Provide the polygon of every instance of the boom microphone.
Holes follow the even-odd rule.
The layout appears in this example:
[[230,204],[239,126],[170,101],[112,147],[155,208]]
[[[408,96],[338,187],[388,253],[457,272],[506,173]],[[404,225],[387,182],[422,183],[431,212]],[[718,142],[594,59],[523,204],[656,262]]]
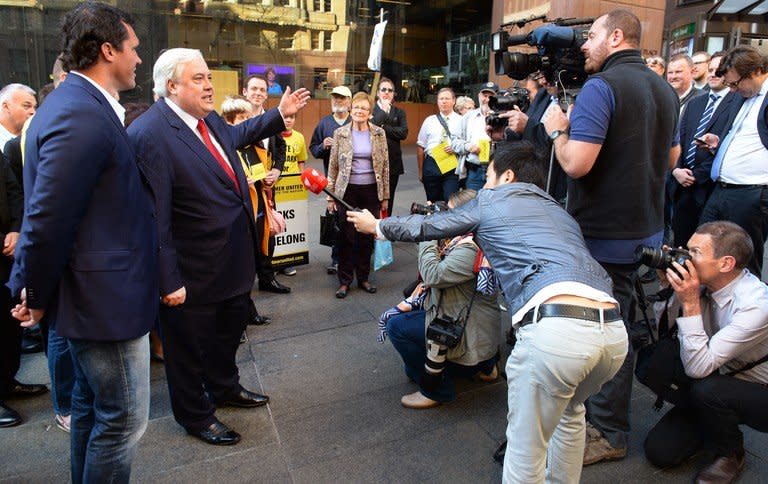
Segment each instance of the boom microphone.
[[301,180],[305,187],[314,194],[319,194],[320,192],[324,192],[331,197],[338,203],[342,205],[349,211],[362,211],[359,209],[355,209],[327,189],[328,181],[326,177],[318,172],[316,169],[310,168],[305,168],[301,174]]

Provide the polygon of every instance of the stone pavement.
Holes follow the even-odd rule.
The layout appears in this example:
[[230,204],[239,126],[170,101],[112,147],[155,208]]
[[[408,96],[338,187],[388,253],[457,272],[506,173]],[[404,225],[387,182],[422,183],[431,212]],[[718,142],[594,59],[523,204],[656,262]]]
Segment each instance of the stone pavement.
[[[398,403],[401,396],[416,389],[402,372],[402,364],[392,345],[376,343],[376,321],[381,312],[398,301],[403,287],[414,278],[416,270],[416,246],[397,242],[394,247],[395,264],[374,274],[372,280],[380,289],[375,296],[353,288],[345,301],[334,298],[337,279],[324,273],[330,250],[318,245],[318,218],[325,205],[324,197],[310,196],[310,265],[298,267],[298,276],[279,278],[294,289],[290,295],[253,293],[260,312],[273,318],[272,325],[248,328],[249,341],[240,348],[238,358],[243,386],[270,395],[272,403],[259,409],[220,409],[216,415],[243,435],[241,443],[231,447],[212,447],[186,435],[172,418],[163,365],[152,363],[150,421],[133,466],[134,482],[288,482],[299,483],[352,482],[379,483],[442,482],[499,483],[502,469],[490,456],[504,437],[506,408],[506,383],[460,382],[457,401],[425,412],[405,409]],[[49,397],[8,402],[26,418],[23,426],[0,430],[0,482],[51,483],[68,482],[68,436],[55,427]],[[584,483],[649,482],[689,482],[702,460],[695,458],[675,471],[658,470],[647,463],[642,453],[642,441],[649,428],[661,417],[652,408],[654,400],[649,391],[636,384],[633,396],[633,434],[628,457],[622,461],[586,467],[581,478]],[[768,439],[764,435],[745,428],[747,455],[745,471],[740,483],[763,482],[768,474]],[[406,149],[406,170],[398,188],[395,214],[405,214],[412,201],[423,201],[423,191],[416,178],[414,149]],[[25,382],[49,381],[43,355],[25,355],[19,379]]]

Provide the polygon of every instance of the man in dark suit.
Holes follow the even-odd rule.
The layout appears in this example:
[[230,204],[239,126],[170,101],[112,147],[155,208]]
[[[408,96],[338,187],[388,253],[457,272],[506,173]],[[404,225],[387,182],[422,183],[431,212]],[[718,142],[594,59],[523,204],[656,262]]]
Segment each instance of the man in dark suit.
[[685,246],[698,226],[701,213],[714,187],[710,174],[714,153],[694,140],[709,132],[720,136],[730,126],[726,124],[730,116],[735,94],[729,92],[727,87],[723,84],[723,78],[715,75],[725,51],[713,55],[709,64],[708,84],[709,88],[707,94],[691,99],[680,121],[680,141],[683,148],[681,155],[672,171],[675,182],[671,185],[671,198],[673,205],[672,227],[674,234],[674,247]]
[[152,221],[152,206],[123,125],[124,110],[117,100],[119,91],[135,88],[135,67],[141,62],[136,51],[139,42],[134,31],[131,17],[113,6],[85,1],[66,15],[63,25],[63,61],[70,75],[47,99],[32,121],[25,137],[25,214],[10,283],[13,296],[22,293],[22,302],[13,313],[25,325],[32,325],[53,312],[57,333],[68,339],[75,370],[76,383],[72,397],[71,444],[71,477],[73,482],[128,482],[137,444],[147,425],[149,413],[149,355],[148,332],[157,317],[158,302],[156,225]]
[[[35,395],[46,392],[45,385],[36,385],[22,384],[15,380],[15,376],[20,366],[22,329],[10,313],[13,306],[11,294],[7,287],[3,286],[0,289],[0,427],[10,427],[22,423],[22,417],[13,409],[4,404],[4,399]],[[5,280],[9,278],[23,214],[23,195],[9,165],[0,152],[0,237],[5,238],[0,259],[0,279]]]
[[257,407],[267,403],[269,398],[244,389],[240,384],[235,354],[248,318],[248,301],[255,275],[258,246],[257,233],[247,181],[235,150],[284,130],[282,115],[294,114],[307,103],[309,94],[304,88],[292,93],[287,87],[278,108],[232,127],[214,112],[211,74],[200,52],[192,49],[169,49],[158,58],[153,69],[154,89],[160,100],[130,126],[128,131],[140,163],[148,173],[155,200],[160,246],[160,283],[163,304],[160,320],[163,332],[166,369],[174,416],[187,432],[209,444],[230,445],[240,441],[240,435],[219,421],[214,414],[215,406]]
[[386,135],[389,158],[389,180],[390,198],[388,204],[390,214],[394,212],[394,204],[395,192],[400,175],[404,173],[401,146],[401,142],[407,138],[408,130],[406,115],[403,110],[393,105],[396,93],[393,81],[383,76],[379,82],[377,97],[378,101],[374,107],[372,123],[383,128]]
[[768,94],[768,58],[752,47],[739,46],[730,50],[722,59],[717,74],[723,77],[723,83],[738,95],[722,138],[713,133],[708,133],[702,136],[710,148],[717,147],[717,152],[713,160],[710,175],[715,182],[715,187],[702,213],[701,222],[728,220],[742,227],[749,234],[754,246],[754,254],[747,268],[756,276],[761,277],[765,241],[768,236]]

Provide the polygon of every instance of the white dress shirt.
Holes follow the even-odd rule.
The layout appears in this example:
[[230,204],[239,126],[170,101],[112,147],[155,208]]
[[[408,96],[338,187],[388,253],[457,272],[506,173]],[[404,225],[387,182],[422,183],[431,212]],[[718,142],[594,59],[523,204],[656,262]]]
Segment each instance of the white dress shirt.
[[[165,102],[181,119],[192,131],[196,136],[204,145],[208,149],[203,139],[201,134],[197,128],[198,124],[198,118],[195,117],[184,111],[166,96]],[[206,124],[211,141],[214,146],[219,152],[225,161],[232,167],[232,163],[229,159],[214,135]]]
[[5,128],[1,123],[0,126],[0,151],[3,151],[7,142],[16,136]]
[[113,96],[101,86],[87,76],[83,74],[76,71],[71,71],[71,73],[79,76],[85,79],[97,89],[106,99],[114,111],[123,126],[125,123],[125,109],[114,96]]
[[728,183],[742,185],[763,185],[768,184],[768,149],[762,144],[757,127],[759,115],[762,115],[761,107],[768,91],[768,79],[766,79],[756,97],[745,100],[742,110],[749,109],[743,122],[738,126],[723,158],[720,173],[719,180]]
[[473,145],[479,145],[480,140],[486,140],[490,141],[490,137],[486,133],[486,117],[480,108],[476,108],[466,113],[464,116],[461,124],[462,128],[461,133],[463,144],[461,152],[467,154],[464,161],[476,164],[482,164],[479,159],[478,154],[469,152],[469,148]]
[[[723,367],[723,373],[742,368],[768,354],[768,287],[746,269],[728,285],[715,292],[701,297],[701,315],[676,318],[681,346],[681,357],[687,374],[694,378],[701,378]],[[768,361],[742,373],[736,374],[736,378],[768,384]],[[671,321],[677,311],[670,305],[669,313]]]
[[[448,138],[444,128],[436,116],[443,114],[429,115],[424,121],[419,132],[417,140],[417,145],[428,151]],[[461,116],[454,112],[452,112],[448,115],[447,124],[452,137],[459,133],[461,126]]]

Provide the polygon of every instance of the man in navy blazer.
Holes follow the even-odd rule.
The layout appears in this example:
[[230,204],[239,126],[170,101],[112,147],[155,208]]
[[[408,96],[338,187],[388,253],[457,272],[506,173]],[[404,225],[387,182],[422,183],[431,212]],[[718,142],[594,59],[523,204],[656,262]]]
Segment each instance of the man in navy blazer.
[[249,391],[240,386],[235,354],[249,315],[248,299],[255,275],[258,246],[254,216],[247,183],[236,149],[285,130],[282,116],[295,113],[307,103],[309,94],[304,88],[292,93],[288,87],[278,108],[235,126],[230,126],[215,112],[210,72],[200,52],[192,49],[169,49],[158,58],[153,69],[154,90],[160,99],[144,114],[131,124],[128,132],[138,156],[139,163],[149,176],[154,195],[159,231],[160,291],[164,305],[161,312],[166,370],[175,419],[192,435],[212,445],[230,445],[239,442],[240,435],[215,418],[215,405],[254,407],[267,404],[269,398]]
[[25,212],[10,286],[14,295],[22,294],[23,304],[16,307],[13,314],[27,327],[52,314],[58,334],[68,339],[77,379],[72,397],[71,443],[71,476],[73,482],[128,482],[136,445],[147,426],[149,411],[149,347],[147,333],[157,318],[159,291],[157,279],[157,237],[150,199],[123,124],[124,109],[117,102],[118,92],[135,87],[135,70],[140,61],[136,50],[139,43],[130,16],[114,7],[102,3],[83,2],[66,15],[63,26],[63,61],[70,75],[48,98],[31,122],[25,139]]
[[725,52],[718,52],[713,55],[709,63],[707,85],[709,89],[702,95],[690,100],[681,118],[679,131],[682,150],[681,155],[672,171],[675,182],[671,185],[671,198],[673,205],[672,227],[674,234],[674,246],[685,246],[697,228],[702,211],[714,187],[710,174],[714,152],[694,140],[706,133],[713,133],[719,136],[731,126],[727,123],[730,118],[736,94],[730,92],[723,82],[723,78],[715,75]]
[[715,187],[702,213],[701,223],[718,220],[727,220],[735,223],[747,231],[753,243],[754,250],[752,259],[748,265],[749,271],[761,278],[764,249],[768,231],[768,58],[752,47],[738,46],[729,51],[722,60],[717,73],[722,77],[725,85],[739,96],[733,101],[734,106],[722,137],[710,132],[703,137],[709,146],[717,149],[710,175],[715,182]]

